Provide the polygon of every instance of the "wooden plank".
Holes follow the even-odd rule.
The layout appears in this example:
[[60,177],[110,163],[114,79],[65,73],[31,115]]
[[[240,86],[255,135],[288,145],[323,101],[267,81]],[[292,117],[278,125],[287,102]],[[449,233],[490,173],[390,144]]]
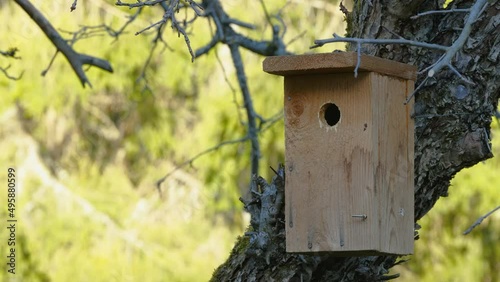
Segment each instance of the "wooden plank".
[[[285,186],[286,244],[287,252],[334,252],[339,255],[408,254],[413,252],[414,212],[413,146],[414,123],[410,116],[411,105],[404,105],[405,98],[412,92],[416,71],[415,67],[373,57],[363,55],[358,78],[354,78],[352,74],[357,58],[354,52],[295,56],[271,57],[264,60],[264,71],[285,76],[285,124],[287,177]],[[331,127],[325,119],[325,105],[334,104],[339,110],[338,122]]]
[[[287,252],[321,252],[325,251],[358,252],[380,251],[377,207],[375,202],[374,187],[373,155],[371,151],[372,145],[372,130],[369,73],[360,73],[357,80],[349,73],[335,74],[306,75],[285,78],[285,111],[286,165],[287,169],[285,209],[286,213]],[[333,103],[337,105],[341,113],[340,121],[333,127],[328,126],[321,115],[321,107],[327,103]],[[367,219],[351,217],[356,214],[367,214]]]
[[380,236],[380,250],[385,253],[400,254],[400,255],[413,253],[414,215],[413,152],[413,139],[414,125],[410,115],[411,106],[404,104],[405,99],[413,90],[413,84],[406,81],[378,74],[370,73],[372,88],[372,112],[375,125],[374,129],[377,142],[373,144],[376,152],[375,164],[375,187],[380,218],[378,229]]
[[[263,62],[263,68],[266,72],[278,75],[286,76],[295,75],[321,73],[337,73],[350,72],[352,73],[357,63],[357,54],[353,52],[339,52],[335,53],[308,54],[304,55],[279,56],[267,57]],[[359,72],[372,71],[387,75],[415,81],[417,67],[368,55],[361,55],[361,59]]]

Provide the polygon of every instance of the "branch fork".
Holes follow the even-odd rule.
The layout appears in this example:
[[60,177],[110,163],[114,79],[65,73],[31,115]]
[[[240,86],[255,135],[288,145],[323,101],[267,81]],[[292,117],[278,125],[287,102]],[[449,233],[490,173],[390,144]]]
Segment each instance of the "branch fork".
[[62,37],[40,11],[27,0],[14,0],[33,20],[38,25],[53,44],[57,48],[57,52],[61,52],[65,56],[79,79],[84,88],[87,83],[91,88],[92,86],[83,69],[84,65],[94,66],[109,72],[114,72],[109,62],[103,59],[76,52]]
[[342,42],[355,43],[358,56],[357,64],[353,74],[357,77],[361,57],[361,44],[398,44],[407,45],[442,51],[445,53],[436,62],[421,72],[427,72],[427,76],[422,83],[417,86],[415,90],[407,99],[406,103],[408,103],[417,91],[422,88],[423,84],[437,73],[444,67],[448,67],[451,71],[467,84],[475,85],[474,83],[463,75],[452,65],[452,61],[455,56],[462,48],[469,37],[472,30],[472,26],[477,20],[488,4],[488,0],[477,0],[469,9],[459,9],[432,11],[425,12],[412,17],[412,19],[422,16],[441,13],[462,12],[468,12],[469,14],[467,19],[458,38],[453,43],[451,46],[446,46],[428,43],[405,39],[401,37],[397,39],[363,39],[359,38],[343,37],[333,33],[333,38],[316,40],[311,48],[317,48],[329,43],[338,42]]

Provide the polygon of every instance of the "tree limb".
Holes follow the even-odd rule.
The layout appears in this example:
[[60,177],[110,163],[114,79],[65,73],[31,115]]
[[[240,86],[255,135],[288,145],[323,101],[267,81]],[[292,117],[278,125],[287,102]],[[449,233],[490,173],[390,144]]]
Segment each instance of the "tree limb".
[[112,73],[113,69],[108,61],[88,55],[77,53],[61,36],[43,14],[27,0],[14,0],[32,19],[41,29],[58,50],[65,56],[68,61],[81,82],[84,88],[87,83],[90,87],[92,86],[83,69],[84,64],[94,66]]
[[466,231],[464,231],[463,235],[467,235],[468,234],[477,226],[482,223],[482,221],[495,212],[495,211],[500,210],[500,206],[498,206],[492,210],[483,216],[482,216],[475,221]]
[[343,37],[333,33],[333,38],[324,39],[316,40],[314,41],[314,45],[310,47],[311,49],[321,47],[325,44],[339,42],[344,42],[360,44],[399,44],[415,46],[430,49],[438,50],[443,51],[448,51],[449,47],[441,45],[422,42],[401,38],[397,39],[368,39],[370,38],[365,39],[359,38]]
[[477,0],[472,7],[468,18],[458,38],[454,42],[448,49],[442,58],[437,62],[434,65],[428,72],[428,76],[432,77],[440,70],[445,66],[451,66],[451,62],[453,58],[459,50],[461,50],[472,30],[472,24],[476,22],[484,8],[488,5],[488,0]]
[[[488,0],[478,0],[468,9],[454,9],[442,11],[430,11],[418,14],[411,18],[417,18],[421,16],[439,13],[466,12],[470,13],[459,36],[453,43],[451,46],[445,46],[412,40],[408,40],[399,36],[399,39],[368,39],[345,37],[333,34],[333,38],[317,40],[314,41],[314,45],[310,47],[311,49],[323,46],[324,44],[338,42],[356,43],[356,48],[358,55],[358,59],[357,64],[354,70],[355,77],[357,77],[358,69],[360,64],[361,50],[361,44],[400,44],[413,46],[442,51],[446,52],[435,62],[423,71],[427,71],[427,77],[433,77],[438,72],[444,67],[447,67],[463,81],[474,86],[474,83],[463,75],[452,65],[452,61],[455,56],[463,47],[472,30],[472,24],[476,22],[481,14],[488,5]],[[405,103],[408,103],[418,90],[422,88],[427,80],[427,78],[418,85],[411,95],[410,94]]]
[[257,127],[256,122],[257,115],[253,106],[253,102],[251,98],[250,91],[247,84],[247,78],[244,69],[244,65],[242,61],[241,54],[239,50],[239,46],[236,44],[229,44],[229,46],[234,66],[236,70],[238,82],[243,96],[245,110],[246,108],[247,115],[248,125],[247,123],[248,134],[251,144],[251,175],[257,175],[259,169],[260,147],[258,137],[258,131]]

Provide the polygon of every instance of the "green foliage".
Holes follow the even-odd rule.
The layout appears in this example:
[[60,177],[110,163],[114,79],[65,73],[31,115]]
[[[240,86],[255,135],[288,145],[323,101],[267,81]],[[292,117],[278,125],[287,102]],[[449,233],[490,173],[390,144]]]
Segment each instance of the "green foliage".
[[[161,195],[156,189],[155,182],[180,164],[206,149],[228,140],[238,139],[246,135],[245,127],[246,117],[229,52],[222,46],[192,64],[183,39],[167,31],[164,38],[169,46],[165,50],[160,44],[154,51],[149,67],[144,70],[144,64],[151,50],[152,33],[136,36],[132,33],[149,25],[151,20],[162,16],[159,9],[148,9],[116,42],[105,36],[93,37],[74,43],[76,51],[110,60],[114,70],[113,75],[91,68],[86,72],[94,87],[83,89],[64,57],[59,54],[44,77],[39,74],[48,67],[55,50],[45,36],[24,12],[11,1],[0,6],[0,22],[6,33],[0,34],[0,49],[18,48],[17,54],[22,60],[0,59],[0,65],[10,64],[13,75],[24,71],[23,80],[13,82],[0,75],[0,114],[3,118],[0,128],[1,162],[18,168],[24,172],[22,191],[19,195],[19,220],[22,225],[17,234],[19,239],[18,278],[29,281],[206,281],[214,269],[226,258],[237,234],[248,224],[238,198],[246,193],[249,181],[249,143],[241,143],[225,146],[192,162],[190,166],[175,171],[161,187]],[[118,28],[133,11],[112,6],[105,1],[79,2],[76,10],[70,13],[68,4],[45,1],[32,1],[60,31],[78,31],[83,24],[96,26],[104,22]],[[322,35],[310,29],[290,46],[293,51],[304,52],[315,38],[328,36],[338,19],[318,5],[297,2],[287,6],[281,16],[289,25],[284,39],[288,42],[301,33],[308,20],[324,31]],[[265,119],[282,113],[282,78],[265,74],[261,68],[262,57],[242,51],[255,107]],[[269,178],[273,173],[268,167],[284,161],[284,141],[282,120],[274,124],[264,124],[265,129],[260,133],[262,153],[261,174]],[[260,9],[259,3],[250,1],[223,3],[232,15],[256,25],[257,29],[239,31],[259,39],[272,33],[263,13],[256,16],[246,11]],[[211,33],[209,26],[202,18],[193,28],[190,38],[193,49],[208,43]],[[274,14],[285,5],[286,1],[266,2],[268,12]],[[7,280],[6,272],[0,272],[0,280]],[[272,18],[273,24],[281,25],[280,19]],[[137,80],[143,73],[146,80]]]
[[398,268],[394,272],[401,272],[401,281],[500,281],[500,275],[500,245],[497,240],[500,236],[500,213],[496,212],[485,220],[468,235],[462,235],[476,220],[500,204],[500,180],[498,176],[500,165],[500,137],[500,124],[494,120],[492,127],[492,149],[495,157],[473,167],[459,172],[453,180],[449,192],[449,196],[438,201],[434,208],[419,223],[421,224],[420,239],[416,241],[414,255],[410,257],[410,262]]
[[[0,75],[0,148],[0,163],[18,168],[23,172],[22,190],[19,194],[18,265],[18,278],[27,281],[205,281],[227,256],[236,236],[248,223],[238,198],[246,193],[249,181],[249,143],[241,143],[225,146],[172,173],[161,187],[161,195],[156,188],[156,181],[193,156],[224,141],[245,137],[245,114],[229,52],[222,46],[192,64],[183,38],[167,32],[164,37],[169,48],[156,47],[149,68],[143,68],[151,48],[151,34],[135,36],[134,32],[140,30],[162,15],[157,9],[145,9],[145,15],[129,27],[129,33],[122,35],[117,42],[104,36],[91,38],[74,44],[77,51],[109,60],[115,71],[112,75],[93,68],[87,71],[93,89],[83,89],[65,59],[59,54],[45,77],[39,75],[49,64],[55,50],[36,25],[12,2],[0,4],[0,23],[7,32],[0,34],[0,49],[17,48],[22,60],[0,58],[0,67],[10,63],[12,74],[25,72],[21,81],[11,81]],[[404,270],[403,277],[433,280],[429,273],[439,273],[443,281],[453,281],[454,277],[468,277],[463,281],[478,281],[477,277],[500,279],[493,274],[499,254],[494,245],[499,232],[494,223],[498,215],[490,218],[466,238],[459,235],[479,216],[497,204],[498,190],[494,190],[495,170],[480,165],[456,177],[449,198],[440,202],[422,222],[423,230],[411,267]],[[281,9],[281,18],[288,24],[284,42],[293,41],[289,50],[299,53],[307,52],[314,39],[328,37],[334,32],[342,34],[342,15],[335,4],[327,1],[282,1],[266,1],[267,9],[273,15]],[[51,1],[31,1],[59,28],[72,31],[80,29],[82,24],[97,25],[104,22],[118,28],[133,11],[112,6],[105,1],[78,2],[77,11],[69,12],[70,4]],[[282,112],[282,78],[262,73],[261,57],[242,51],[255,108],[266,119]],[[282,119],[273,125],[265,124],[260,136],[262,156],[260,163],[262,177],[270,178],[273,173],[268,167],[284,161],[284,137]],[[256,25],[256,30],[238,30],[257,39],[270,36],[271,32],[265,14],[247,12],[261,9],[257,1],[224,1],[224,5],[233,16]],[[190,31],[193,49],[209,42],[211,30],[202,18]],[[344,48],[338,45],[315,51],[326,52]],[[242,248],[248,242],[243,236],[238,241]],[[271,18],[272,24],[282,25],[279,18]],[[0,280],[7,281],[8,275],[2,270]],[[0,173],[0,183],[5,183],[5,173]],[[1,193],[0,202],[5,203],[5,194]],[[147,80],[136,80],[144,73]],[[5,242],[5,233],[1,233],[0,241]],[[40,161],[33,160],[32,149]],[[0,216],[5,219],[5,210],[1,209]],[[493,149],[498,153],[498,139]],[[147,85],[152,91],[143,91]]]

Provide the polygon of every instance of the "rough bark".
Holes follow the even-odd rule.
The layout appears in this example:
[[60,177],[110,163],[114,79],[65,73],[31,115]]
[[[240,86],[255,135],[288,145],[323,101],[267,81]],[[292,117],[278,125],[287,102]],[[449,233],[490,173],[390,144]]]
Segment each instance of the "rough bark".
[[[475,24],[468,40],[453,62],[454,66],[475,85],[467,84],[449,69],[444,69],[432,78],[416,95],[413,114],[415,121],[415,220],[422,218],[433,206],[439,198],[447,195],[450,181],[458,171],[491,157],[490,142],[490,129],[491,117],[495,114],[500,93],[500,35],[498,31],[500,24],[500,1],[492,1]],[[251,199],[243,201],[246,209],[252,216],[249,232],[239,238],[228,260],[215,271],[212,281],[380,281],[396,278],[387,276],[388,269],[396,263],[397,256],[339,257],[328,255],[308,255],[286,254],[285,247],[283,200],[284,194],[284,171],[281,167],[269,185],[261,178],[255,178]],[[348,32],[351,37],[368,38],[394,38],[398,35],[409,39],[450,46],[458,36],[467,14],[458,13],[429,15],[411,21],[410,16],[426,11],[439,9],[440,1],[405,1],[389,0],[357,1],[348,18]],[[416,65],[422,70],[437,60],[442,54],[416,47],[385,45],[368,45],[363,48],[364,53]],[[474,1],[456,1],[451,4],[454,8],[469,8]],[[421,74],[416,85],[424,79],[426,74]]]

